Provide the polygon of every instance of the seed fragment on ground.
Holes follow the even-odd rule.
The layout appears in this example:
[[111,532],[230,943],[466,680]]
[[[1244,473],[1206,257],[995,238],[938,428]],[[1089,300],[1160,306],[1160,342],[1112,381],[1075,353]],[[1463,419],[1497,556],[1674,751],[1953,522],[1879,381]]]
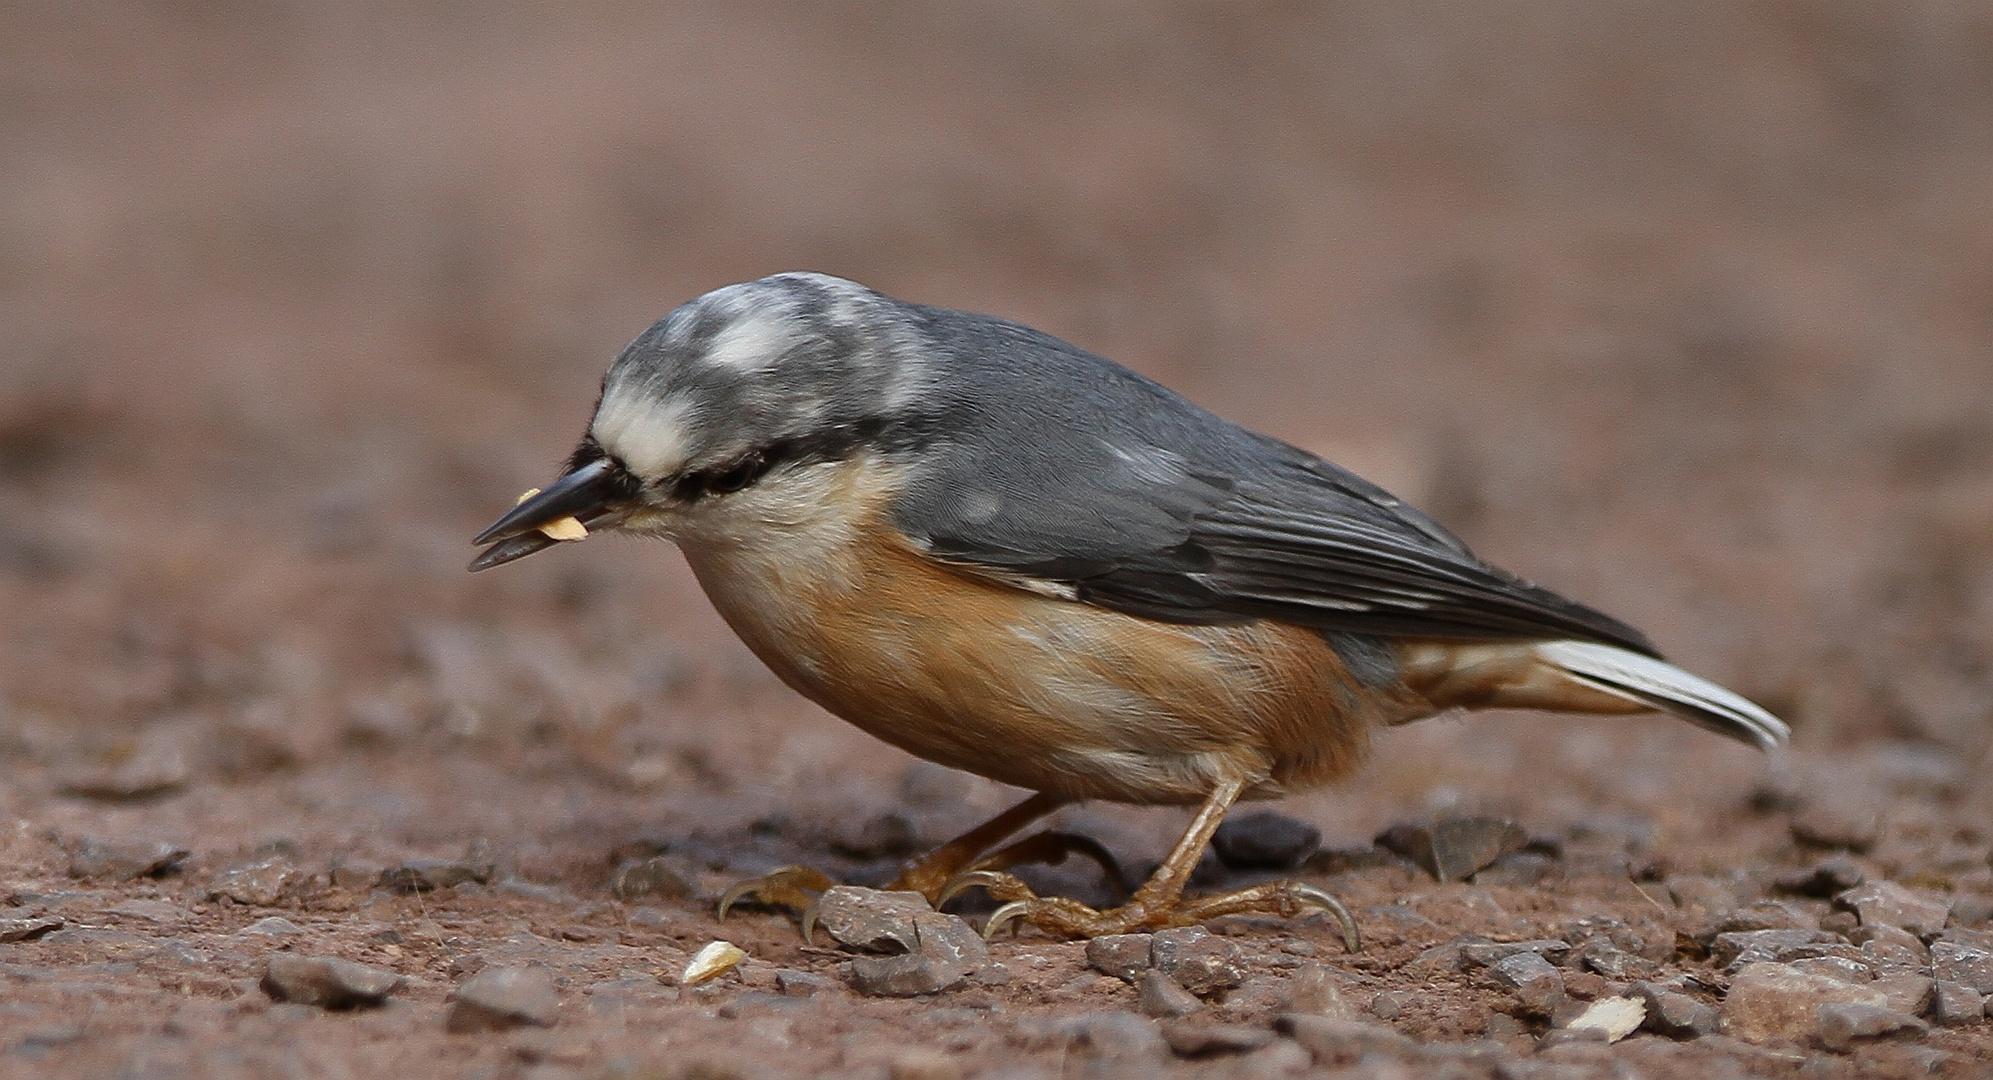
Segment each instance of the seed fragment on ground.
[[682,985],[696,985],[719,977],[739,964],[746,956],[745,951],[732,943],[722,940],[716,940],[705,945],[694,955],[681,974],[680,981]]

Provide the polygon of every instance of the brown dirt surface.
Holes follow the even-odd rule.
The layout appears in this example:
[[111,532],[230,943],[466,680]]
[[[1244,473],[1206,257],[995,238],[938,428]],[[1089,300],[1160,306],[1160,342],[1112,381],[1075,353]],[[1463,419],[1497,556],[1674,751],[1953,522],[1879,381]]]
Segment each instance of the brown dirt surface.
[[[1993,865],[1993,16],[1985,6],[1880,2],[1448,5],[610,5],[15,1],[0,22],[0,607],[0,938],[0,1075],[4,1077],[1045,1077],[1071,1075],[1968,1076],[1993,1072],[1993,1023],[1916,1028],[1841,1004],[1835,1033],[1741,1039],[1720,930],[1825,930],[1773,959],[1923,1013],[1936,935],[1986,929]],[[1643,626],[1673,658],[1789,716],[1796,745],[1770,759],[1667,719],[1482,714],[1385,733],[1354,780],[1274,807],[1322,830],[1324,852],[1299,874],[1344,896],[1368,940],[1349,957],[1323,920],[1226,919],[1242,982],[1172,1027],[1141,1016],[1137,988],[1089,967],[1082,944],[1006,936],[964,986],[911,1000],[858,995],[839,976],[852,954],[766,910],[714,921],[713,895],[739,877],[802,861],[862,884],[1018,795],[882,747],[788,693],[728,634],[667,546],[601,540],[468,577],[469,538],[565,455],[614,350],[676,304],[719,284],[796,267],[836,272],[902,297],[1017,317],[1146,371],[1224,414],[1328,455],[1428,508],[1494,561]],[[1443,884],[1370,845],[1392,823],[1482,813],[1521,822],[1531,846],[1497,873]],[[1733,1034],[1640,1032],[1609,1046],[1552,1029],[1645,980],[1725,1013]],[[274,953],[345,959],[403,977],[381,1004],[334,1010],[277,1001],[261,982]],[[450,1000],[480,970],[551,971],[554,1024],[491,1029]],[[1184,824],[1183,811],[1083,805],[1056,818],[1145,869]],[[1461,955],[1480,940],[1564,940],[1548,1010]],[[1903,886],[1917,909],[1837,911],[1829,894],[1854,878]],[[748,959],[710,984],[678,986],[688,956],[724,937]],[[653,856],[687,888],[619,897],[617,868]],[[1073,865],[1026,872],[1040,888],[1105,902],[1098,876]],[[1382,1026],[1332,1038],[1282,1009]],[[1253,879],[1211,862],[1202,887]],[[504,987],[536,1010],[534,973]],[[418,871],[458,883],[397,892]]]

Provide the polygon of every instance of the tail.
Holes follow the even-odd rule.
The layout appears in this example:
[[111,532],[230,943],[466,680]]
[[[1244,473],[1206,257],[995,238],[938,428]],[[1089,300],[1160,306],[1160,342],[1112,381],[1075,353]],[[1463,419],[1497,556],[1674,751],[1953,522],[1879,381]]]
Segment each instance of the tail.
[[1537,657],[1561,670],[1578,683],[1640,705],[1667,712],[1712,731],[1769,750],[1788,741],[1790,728],[1774,715],[1744,697],[1668,663],[1614,646],[1578,640],[1540,642],[1533,647]]
[[1452,708],[1521,708],[1588,713],[1631,713],[1652,709],[1667,712],[1715,732],[1768,750],[1788,740],[1789,728],[1774,715],[1739,695],[1659,659],[1609,644],[1576,640],[1471,642],[1399,641],[1395,649],[1408,688],[1423,695],[1436,711]]

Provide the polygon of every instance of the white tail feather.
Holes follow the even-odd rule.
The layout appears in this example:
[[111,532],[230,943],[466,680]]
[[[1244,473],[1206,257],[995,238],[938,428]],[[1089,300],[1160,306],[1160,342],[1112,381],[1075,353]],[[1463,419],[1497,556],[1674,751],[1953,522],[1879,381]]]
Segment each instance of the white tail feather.
[[1710,730],[1751,743],[1768,750],[1787,741],[1790,733],[1788,726],[1766,710],[1735,693],[1663,661],[1606,644],[1572,640],[1543,642],[1534,647],[1537,655],[1588,686],[1679,716]]

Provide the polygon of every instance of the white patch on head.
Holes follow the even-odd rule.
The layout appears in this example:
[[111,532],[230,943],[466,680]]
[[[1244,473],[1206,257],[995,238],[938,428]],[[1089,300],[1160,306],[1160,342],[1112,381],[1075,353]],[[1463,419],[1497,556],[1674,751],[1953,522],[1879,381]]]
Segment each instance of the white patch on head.
[[683,467],[693,448],[691,432],[696,410],[692,403],[682,399],[658,400],[642,384],[620,383],[611,385],[605,392],[591,427],[592,434],[605,451],[623,462],[635,475],[649,480],[673,475]]
[[801,338],[785,310],[772,312],[747,312],[738,316],[715,336],[705,351],[703,361],[711,366],[742,372],[752,372],[768,368]]

